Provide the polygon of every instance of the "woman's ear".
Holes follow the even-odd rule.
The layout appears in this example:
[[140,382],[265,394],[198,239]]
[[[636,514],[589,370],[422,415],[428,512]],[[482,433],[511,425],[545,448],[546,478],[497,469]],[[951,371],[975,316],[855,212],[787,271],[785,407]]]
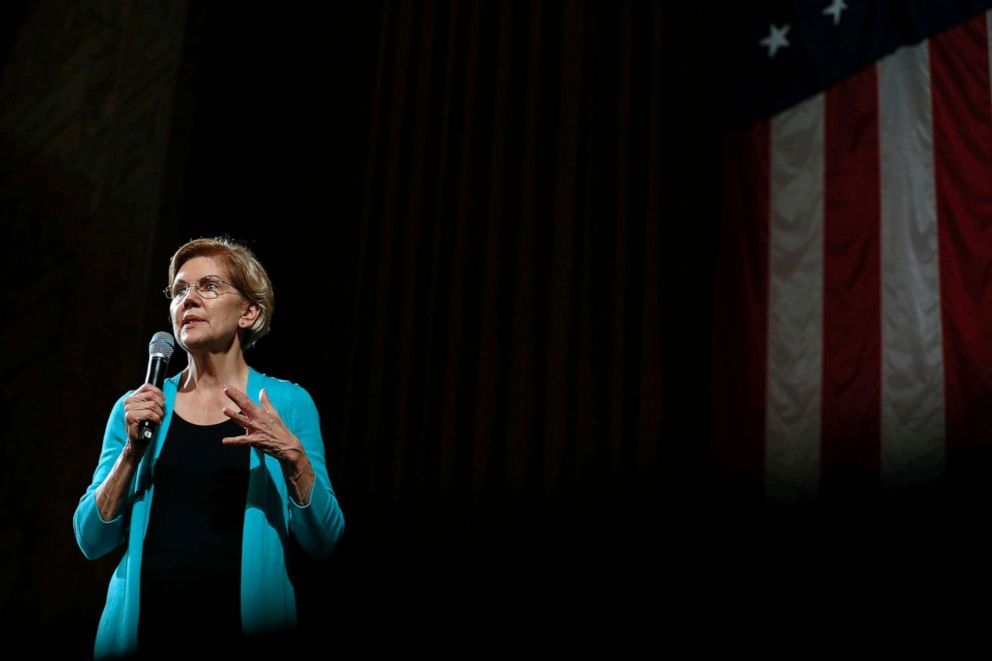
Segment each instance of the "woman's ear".
[[252,328],[260,313],[260,306],[255,302],[249,301],[243,309],[241,317],[239,320],[239,326],[246,328]]

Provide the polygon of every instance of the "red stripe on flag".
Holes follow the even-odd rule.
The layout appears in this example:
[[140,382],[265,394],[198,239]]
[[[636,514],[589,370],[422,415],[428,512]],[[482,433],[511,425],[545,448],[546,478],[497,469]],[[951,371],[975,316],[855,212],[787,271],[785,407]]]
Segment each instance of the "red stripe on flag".
[[829,90],[825,98],[823,332],[821,423],[821,492],[857,493],[866,488],[875,489],[879,485],[881,378],[880,186],[878,120],[878,85],[876,69],[873,65]]
[[715,457],[724,472],[758,499],[763,498],[764,453],[767,359],[770,174],[770,122],[764,121],[747,131],[728,134],[725,141],[723,218],[718,266],[714,337],[711,426]]
[[992,433],[992,277],[992,156],[992,105],[990,99],[986,17],[982,15],[931,39],[930,51],[933,103],[934,160],[937,200],[944,355],[948,470],[966,461],[965,452],[986,443]]

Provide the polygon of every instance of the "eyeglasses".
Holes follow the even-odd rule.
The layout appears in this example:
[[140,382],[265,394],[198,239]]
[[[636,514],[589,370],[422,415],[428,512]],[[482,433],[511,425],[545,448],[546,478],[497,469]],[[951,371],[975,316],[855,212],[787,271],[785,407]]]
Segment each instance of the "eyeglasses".
[[[236,293],[240,293],[235,286],[213,275],[209,275],[202,278],[197,282],[191,284],[181,280],[176,282],[172,285],[164,288],[163,293],[168,300],[184,297],[188,292],[191,286],[196,289],[200,296],[211,299],[216,298],[223,294]],[[225,291],[220,290],[222,285],[227,285],[235,289],[235,292]]]

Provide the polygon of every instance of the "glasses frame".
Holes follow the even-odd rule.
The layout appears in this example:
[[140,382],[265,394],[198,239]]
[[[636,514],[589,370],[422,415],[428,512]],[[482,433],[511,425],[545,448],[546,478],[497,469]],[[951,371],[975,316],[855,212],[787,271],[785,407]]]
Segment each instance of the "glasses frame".
[[[221,279],[217,275],[209,274],[202,277],[197,281],[193,283],[189,283],[185,281],[179,281],[163,288],[162,292],[165,296],[167,300],[171,301],[182,298],[188,295],[191,289],[195,289],[201,297],[209,299],[216,299],[225,294],[238,293],[243,293],[234,285]],[[211,290],[207,290],[201,287],[201,282],[209,279],[231,287],[236,291],[235,292]],[[172,290],[180,282],[186,285],[185,290],[180,294],[173,295]]]

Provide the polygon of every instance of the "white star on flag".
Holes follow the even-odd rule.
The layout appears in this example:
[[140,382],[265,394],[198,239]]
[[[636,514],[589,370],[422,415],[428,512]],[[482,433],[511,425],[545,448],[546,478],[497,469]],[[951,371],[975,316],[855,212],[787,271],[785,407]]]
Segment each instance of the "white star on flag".
[[770,31],[768,36],[760,41],[759,44],[768,48],[768,54],[769,58],[774,57],[778,49],[790,46],[786,36],[791,27],[789,23],[780,28],[770,23]]
[[831,0],[831,4],[822,11],[823,15],[829,15],[833,17],[834,26],[839,25],[841,14],[847,7],[846,3],[842,0]]

